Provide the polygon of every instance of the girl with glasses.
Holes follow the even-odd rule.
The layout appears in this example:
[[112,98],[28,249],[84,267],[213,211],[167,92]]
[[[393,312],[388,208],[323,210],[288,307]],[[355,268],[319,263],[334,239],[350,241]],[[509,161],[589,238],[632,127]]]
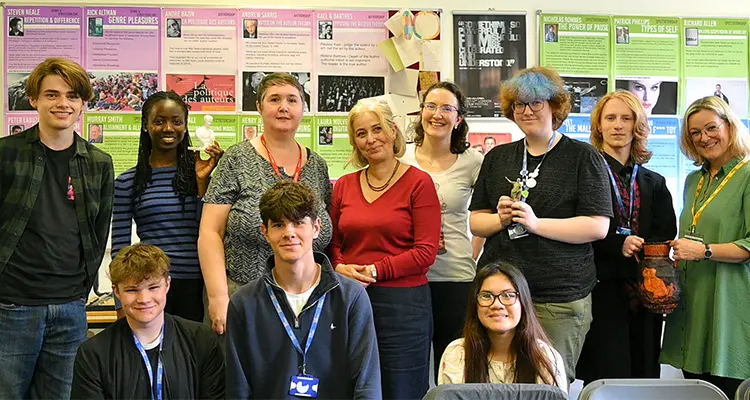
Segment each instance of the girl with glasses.
[[474,235],[487,238],[479,265],[496,261],[509,262],[519,267],[527,278],[536,310],[543,326],[555,347],[565,358],[568,381],[573,382],[576,364],[591,321],[591,292],[597,281],[591,242],[605,238],[613,215],[608,175],[604,160],[597,150],[585,143],[571,139],[558,133],[571,108],[571,99],[560,76],[553,70],[538,67],[523,70],[503,85],[501,93],[501,108],[505,116],[516,123],[525,136],[522,140],[497,146],[485,156],[470,205],[470,228]]
[[554,385],[567,394],[567,385],[563,358],[551,345],[535,313],[528,284],[519,269],[507,263],[495,262],[484,267],[479,271],[472,285],[471,298],[468,305],[463,337],[452,342],[445,351],[441,360],[438,380],[438,384],[483,383],[534,383]]
[[[483,238],[470,239],[468,233],[468,204],[484,157],[476,149],[470,148],[467,139],[469,128],[465,118],[466,111],[465,96],[455,84],[448,82],[440,82],[431,86],[424,94],[422,110],[412,126],[415,143],[406,145],[406,151],[401,161],[418,168],[430,174],[435,184],[441,207],[441,233],[437,258],[427,274],[432,300],[432,316],[434,325],[433,348],[435,358],[439,359],[447,345],[452,341],[460,337],[465,318],[466,304],[470,287],[476,273],[476,260],[484,242]],[[437,363],[434,370],[437,375]]]

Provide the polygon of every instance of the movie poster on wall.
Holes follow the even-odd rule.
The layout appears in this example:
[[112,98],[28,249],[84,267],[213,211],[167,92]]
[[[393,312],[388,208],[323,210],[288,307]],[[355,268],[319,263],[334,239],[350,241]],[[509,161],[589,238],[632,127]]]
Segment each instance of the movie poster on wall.
[[468,117],[502,117],[499,101],[499,89],[503,81],[511,77],[520,70],[526,68],[527,63],[526,44],[526,13],[515,13],[511,14],[490,12],[476,13],[455,12],[453,16],[454,56],[454,75],[455,83],[464,90],[467,98]]
[[556,70],[562,77],[571,96],[573,113],[590,114],[599,99],[608,92],[611,63],[610,52],[611,48],[610,35],[611,17],[602,15],[542,14],[539,28],[540,52],[540,65]]
[[[81,64],[82,54],[82,27],[83,9],[78,7],[4,6],[6,34],[5,42],[5,73],[4,80],[6,99],[5,125],[0,136],[19,133],[37,123],[38,116],[25,93],[27,77],[35,67],[49,57],[63,57]],[[81,132],[77,125],[76,131]]]
[[257,92],[261,79],[272,72],[284,72],[292,74],[304,88],[305,112],[309,112],[314,86],[312,82],[313,50],[313,21],[313,10],[240,9],[239,13],[241,21],[239,39],[240,68],[241,74],[242,112],[257,112]]

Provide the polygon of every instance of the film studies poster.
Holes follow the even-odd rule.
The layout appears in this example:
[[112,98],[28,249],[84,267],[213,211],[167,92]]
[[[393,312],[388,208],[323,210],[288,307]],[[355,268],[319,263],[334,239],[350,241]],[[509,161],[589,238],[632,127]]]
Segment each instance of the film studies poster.
[[453,17],[454,25],[454,75],[456,84],[464,90],[467,97],[468,117],[501,117],[499,98],[499,89],[503,81],[513,76],[517,71],[526,68],[526,13],[466,13],[456,12]]

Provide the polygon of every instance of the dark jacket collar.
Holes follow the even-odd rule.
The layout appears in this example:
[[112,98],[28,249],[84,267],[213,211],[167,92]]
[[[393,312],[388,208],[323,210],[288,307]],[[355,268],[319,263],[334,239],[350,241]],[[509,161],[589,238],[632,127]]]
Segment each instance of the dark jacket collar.
[[[307,304],[313,304],[324,294],[340,285],[340,278],[333,268],[331,262],[325,254],[320,252],[313,252],[315,262],[321,266],[321,272],[320,281],[318,285],[313,291]],[[275,256],[272,254],[266,261],[266,272],[262,278],[273,288],[283,292],[283,289],[277,285],[273,276],[272,271],[275,266]]]
[[623,169],[628,168],[631,170],[634,168],[634,164],[631,158],[625,165],[622,164],[616,159],[605,152],[601,152],[609,165],[614,175],[619,175]]
[[[87,142],[76,132],[74,132],[74,142],[76,149],[74,154],[85,157],[89,157],[88,156]],[[27,131],[27,143],[33,143],[38,141],[41,145],[39,130],[39,123],[37,123]]]

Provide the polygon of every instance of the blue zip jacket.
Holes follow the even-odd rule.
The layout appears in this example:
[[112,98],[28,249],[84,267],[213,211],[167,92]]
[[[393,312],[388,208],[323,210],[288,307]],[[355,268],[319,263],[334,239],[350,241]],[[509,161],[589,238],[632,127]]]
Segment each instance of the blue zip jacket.
[[274,256],[268,257],[266,275],[245,285],[231,296],[227,317],[226,345],[227,399],[298,399],[289,394],[291,377],[300,373],[303,358],[294,347],[281,322],[266,288],[266,282],[271,286],[300,345],[304,348],[318,301],[326,294],[317,330],[307,354],[306,373],[319,379],[318,399],[382,399],[381,378],[377,343],[371,305],[365,289],[357,282],[336,273],[326,255],[315,252],[315,262],[321,265],[321,279],[298,318],[294,314],[282,289],[276,284],[271,272],[274,265]]

